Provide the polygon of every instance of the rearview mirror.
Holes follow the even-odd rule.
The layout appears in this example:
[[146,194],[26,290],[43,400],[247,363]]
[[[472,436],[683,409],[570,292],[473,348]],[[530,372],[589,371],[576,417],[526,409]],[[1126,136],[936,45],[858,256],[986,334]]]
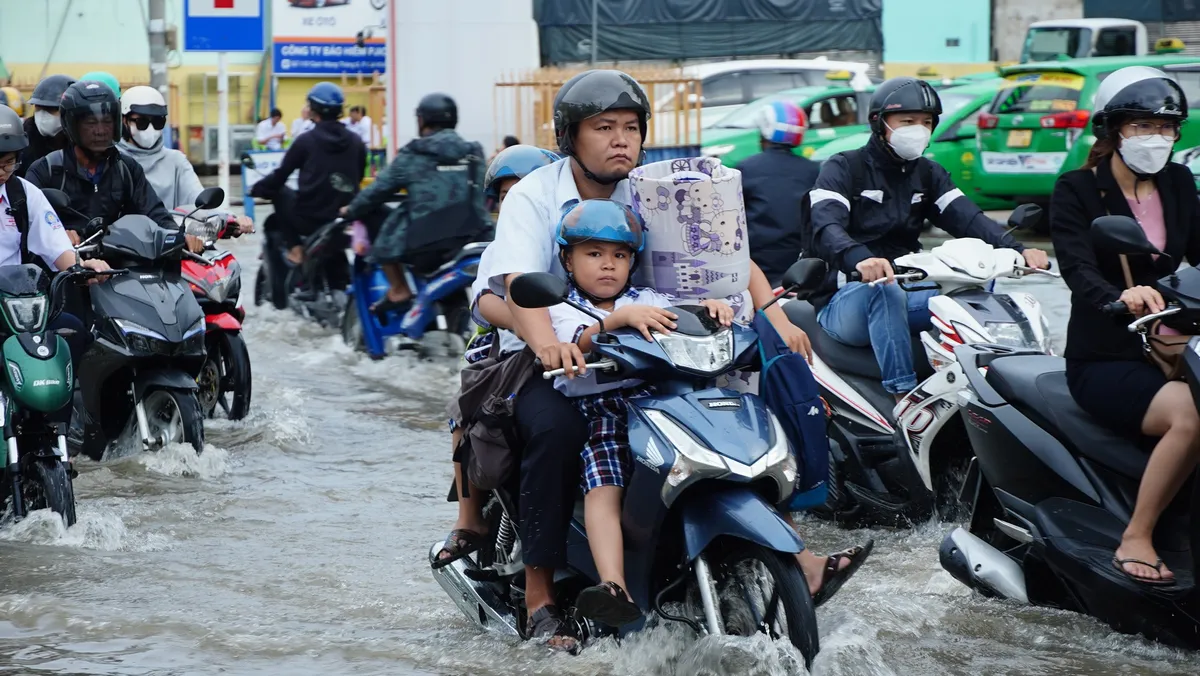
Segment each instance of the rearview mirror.
[[514,302],[519,306],[525,308],[539,308],[548,307],[559,304],[566,298],[568,291],[566,282],[551,273],[540,272],[538,273],[526,273],[519,276],[510,284],[509,292]]
[[343,193],[350,193],[354,192],[356,187],[350,179],[343,175],[335,172],[330,175],[330,183],[334,190]]
[[41,191],[52,207],[57,211],[70,208],[70,199],[66,193],[57,189],[48,188]]
[[1023,204],[1016,207],[1010,215],[1008,221],[1008,225],[1015,229],[1030,229],[1034,227],[1042,220],[1044,213],[1042,208],[1035,204]]
[[214,209],[221,206],[224,202],[225,196],[223,189],[219,187],[212,187],[202,190],[195,200],[194,205],[197,209]]
[[823,260],[815,258],[806,258],[798,261],[788,268],[783,277],[783,286],[786,290],[799,292],[812,291],[821,285],[827,273],[827,265]]
[[249,153],[243,153],[241,156],[240,161],[243,167],[251,169],[255,169],[255,163],[252,157]]
[[1163,254],[1160,250],[1150,243],[1143,229],[1134,219],[1127,216],[1115,215],[1107,215],[1095,219],[1092,223],[1091,229],[1092,243],[1098,248],[1104,249],[1116,254]]

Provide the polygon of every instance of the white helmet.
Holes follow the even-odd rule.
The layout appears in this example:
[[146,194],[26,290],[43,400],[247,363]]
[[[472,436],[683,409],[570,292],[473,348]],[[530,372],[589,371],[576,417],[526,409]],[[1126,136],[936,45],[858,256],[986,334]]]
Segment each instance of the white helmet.
[[148,116],[160,116],[165,117],[167,113],[167,105],[161,93],[157,90],[148,86],[138,86],[127,89],[120,97],[122,118],[132,112]]

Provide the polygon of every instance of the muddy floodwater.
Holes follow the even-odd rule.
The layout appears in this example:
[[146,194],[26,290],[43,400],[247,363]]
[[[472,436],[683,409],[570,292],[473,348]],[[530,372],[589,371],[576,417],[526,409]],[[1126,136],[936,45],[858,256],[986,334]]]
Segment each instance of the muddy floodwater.
[[[442,406],[456,386],[455,364],[399,356],[375,363],[347,349],[338,336],[289,314],[250,306],[245,328],[255,377],[253,411],[244,422],[215,421],[208,429],[209,447],[199,457],[187,446],[96,463],[80,461],[78,524],[70,529],[45,512],[0,530],[0,671],[11,673],[147,675],[222,674],[497,674],[797,674],[797,656],[788,645],[761,639],[697,639],[684,628],[663,626],[621,643],[603,642],[574,658],[476,631],[442,593],[427,569],[428,546],[445,535],[455,509],[444,501],[451,469]],[[919,676],[924,674],[1103,675],[1200,674],[1200,658],[1120,634],[1083,616],[983,599],[956,583],[938,566],[937,547],[953,524],[929,522],[912,531],[877,531],[875,553],[860,573],[818,614],[822,648],[814,674]],[[1047,279],[1003,285],[1032,293],[1045,303],[1061,345],[1067,307],[1065,286]],[[841,548],[868,536],[808,521],[808,544],[818,551]],[[257,262],[256,237],[233,244],[250,285]]]

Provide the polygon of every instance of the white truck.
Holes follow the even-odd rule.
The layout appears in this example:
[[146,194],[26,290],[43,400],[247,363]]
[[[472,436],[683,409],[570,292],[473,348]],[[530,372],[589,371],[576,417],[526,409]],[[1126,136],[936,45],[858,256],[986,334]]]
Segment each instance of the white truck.
[[[1030,25],[1020,59],[1021,63],[1055,60],[1061,58],[1080,58],[1110,56],[1134,56],[1154,53],[1151,47],[1146,26],[1138,21],[1110,18],[1093,18],[1089,19],[1064,19],[1035,22]],[[1154,46],[1158,52],[1172,49],[1161,40]]]

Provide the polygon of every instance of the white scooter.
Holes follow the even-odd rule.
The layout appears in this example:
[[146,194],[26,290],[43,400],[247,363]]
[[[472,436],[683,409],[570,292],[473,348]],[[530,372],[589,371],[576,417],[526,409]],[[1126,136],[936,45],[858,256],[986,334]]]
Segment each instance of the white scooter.
[[[904,525],[930,517],[940,497],[952,496],[972,455],[959,415],[957,393],[967,385],[952,351],[957,344],[989,343],[1052,354],[1048,323],[1037,300],[1030,293],[998,294],[990,290],[995,279],[1017,279],[1034,274],[1058,277],[1057,273],[1025,267],[1023,257],[1013,249],[997,249],[979,239],[964,238],[947,241],[929,251],[905,255],[895,259],[896,281],[907,290],[938,288],[940,293],[929,301],[933,329],[913,337],[913,361],[920,384],[899,403],[883,387],[878,362],[871,347],[851,347],[836,340],[820,327],[814,310],[808,302],[792,301],[783,306],[790,319],[808,333],[814,349],[813,372],[830,413],[831,475],[829,501],[815,513],[846,525]],[[1041,210],[1032,204],[1016,208],[1008,221],[1013,228],[1025,227],[1041,220]]]

